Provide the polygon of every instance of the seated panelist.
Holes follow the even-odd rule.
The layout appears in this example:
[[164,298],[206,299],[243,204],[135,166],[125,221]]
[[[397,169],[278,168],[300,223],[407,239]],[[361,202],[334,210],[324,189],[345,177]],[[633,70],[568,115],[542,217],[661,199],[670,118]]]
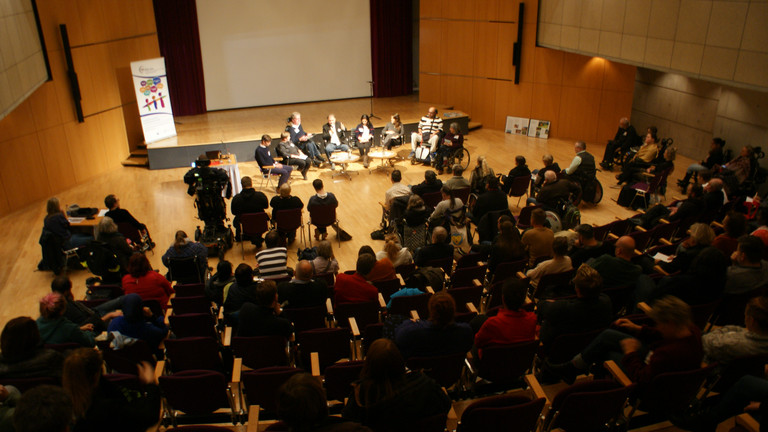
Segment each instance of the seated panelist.
[[329,114],[327,123],[324,124],[322,128],[322,135],[325,146],[325,150],[326,156],[330,159],[331,153],[335,151],[341,151],[345,152],[349,151],[349,146],[343,143],[347,130],[344,124],[337,121],[334,114]]

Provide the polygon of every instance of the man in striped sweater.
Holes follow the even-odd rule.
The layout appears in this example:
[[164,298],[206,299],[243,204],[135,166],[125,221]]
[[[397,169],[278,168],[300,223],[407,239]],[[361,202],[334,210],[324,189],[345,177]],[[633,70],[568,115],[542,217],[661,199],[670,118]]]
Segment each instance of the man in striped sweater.
[[430,153],[435,153],[442,135],[443,135],[443,122],[441,118],[437,116],[438,110],[434,107],[430,107],[427,115],[422,117],[419,123],[417,132],[412,133],[411,140],[412,151],[409,157],[414,157],[417,146],[422,143],[427,142],[430,144]]
[[265,244],[266,248],[256,253],[257,267],[259,271],[259,276],[264,279],[277,279],[285,277],[289,275],[287,269],[287,251],[286,247],[279,246],[280,240],[280,234],[275,230],[271,230],[265,237]]

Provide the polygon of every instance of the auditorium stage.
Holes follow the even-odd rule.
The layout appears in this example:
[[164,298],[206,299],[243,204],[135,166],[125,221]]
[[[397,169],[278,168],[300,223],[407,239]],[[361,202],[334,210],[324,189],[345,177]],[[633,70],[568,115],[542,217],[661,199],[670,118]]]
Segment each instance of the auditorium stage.
[[[369,98],[343,100],[219,111],[193,116],[175,117],[177,136],[148,144],[147,149],[150,169],[165,169],[189,166],[199,155],[208,151],[218,151],[235,154],[239,162],[254,161],[254,151],[264,133],[268,135],[277,140],[286,126],[289,115],[294,111],[302,113],[302,124],[306,132],[316,134],[315,140],[321,140],[322,125],[327,122],[327,116],[332,113],[336,115],[337,121],[343,122],[348,129],[354,128],[359,122],[362,114],[370,114],[371,103]],[[378,131],[389,121],[392,114],[399,113],[407,135],[414,131],[421,117],[427,113],[430,103],[419,103],[416,95],[374,99],[374,114],[381,118],[372,118],[372,123]],[[469,118],[467,114],[438,106],[439,114],[443,119],[445,128],[452,122],[458,122],[462,132],[467,133]]]

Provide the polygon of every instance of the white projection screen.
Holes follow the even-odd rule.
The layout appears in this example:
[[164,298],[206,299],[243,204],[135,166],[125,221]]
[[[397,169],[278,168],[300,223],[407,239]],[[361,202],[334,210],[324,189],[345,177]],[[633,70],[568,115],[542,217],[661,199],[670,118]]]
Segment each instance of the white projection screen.
[[28,97],[49,78],[46,64],[31,0],[20,0],[14,1],[0,0],[0,119],[4,118]]
[[371,54],[369,0],[293,0],[285,3],[272,0],[196,0],[208,111],[214,110],[370,96]]

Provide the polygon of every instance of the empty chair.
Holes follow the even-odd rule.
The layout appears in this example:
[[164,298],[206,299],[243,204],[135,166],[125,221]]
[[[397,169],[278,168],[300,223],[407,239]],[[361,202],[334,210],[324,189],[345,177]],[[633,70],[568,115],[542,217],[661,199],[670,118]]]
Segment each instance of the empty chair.
[[196,283],[194,284],[176,284],[174,287],[174,291],[177,297],[198,297],[205,296],[205,285],[201,283]]
[[400,278],[394,278],[388,280],[378,281],[374,281],[373,284],[378,290],[384,298],[385,302],[389,301],[391,295],[401,289]]
[[557,335],[548,346],[544,346],[541,351],[550,363],[561,363],[569,361],[577,354],[579,353],[595,339],[604,329],[598,328],[590,331],[578,333],[563,334]]
[[287,343],[285,339],[281,336],[260,336],[256,337],[232,337],[231,346],[233,353],[236,357],[241,358],[244,365],[252,369],[257,369],[274,366],[284,366],[288,364],[288,357],[286,349]]
[[575,292],[571,282],[575,274],[575,269],[571,269],[560,273],[547,274],[541,277],[534,293],[534,297],[539,298],[546,298],[559,297],[571,295],[575,295]]
[[442,195],[441,191],[434,191],[436,192],[424,193],[422,197],[428,209],[434,209],[438,203],[442,201]]
[[378,339],[383,337],[384,323],[376,323],[374,324],[370,324],[364,327],[362,331],[362,347],[363,353],[367,352],[368,348],[374,341]]
[[332,364],[325,368],[324,375],[325,385],[327,400],[335,400],[342,401],[349,396],[352,389],[352,383],[359,379],[363,367],[364,361],[358,360],[354,361],[340,362]]
[[467,303],[472,303],[478,311],[479,309],[484,287],[480,286],[471,286],[473,287],[451,288],[445,291],[454,298],[457,312],[468,312]]
[[[239,219],[242,227],[242,236],[243,240],[248,239],[254,240],[262,237],[269,229],[269,215],[265,212],[259,212],[257,213],[247,213],[240,215]],[[245,257],[244,246],[245,242],[241,240],[241,250],[243,258]]]
[[712,370],[712,366],[705,367],[688,371],[663,373],[656,376],[644,387],[635,400],[631,401],[632,409],[628,417],[631,419],[637,409],[648,413],[664,417],[672,414],[679,413],[688,408],[694,399],[705,380]]
[[482,357],[476,358],[473,366],[475,374],[480,377],[492,382],[495,388],[501,387],[508,388],[517,384],[520,380],[532,367],[534,358],[539,344],[538,340],[531,341],[508,345],[491,345],[483,347],[483,352]]
[[528,192],[531,179],[531,175],[526,175],[522,176],[518,176],[513,178],[508,194],[508,196],[513,197],[518,197],[518,201],[516,205],[519,207],[520,201],[523,195],[528,196]]
[[205,337],[218,338],[216,330],[214,317],[209,313],[193,313],[189,314],[172,315],[168,317],[171,330],[177,338],[198,337]]
[[233,424],[237,424],[237,416],[234,407],[234,396],[228,388],[228,380],[222,373],[208,370],[188,370],[171,375],[159,377],[159,383],[166,401],[167,413],[170,417],[173,425],[177,425],[177,418],[183,413],[186,421],[193,421],[197,417],[207,422],[212,420],[210,416],[202,417],[222,408],[229,408],[228,416]]
[[274,225],[281,234],[282,236],[286,236],[299,230],[302,238],[302,243],[306,245],[306,240],[304,236],[304,232],[302,228],[303,224],[303,208],[295,208],[293,209],[273,211],[273,219]]
[[459,199],[464,203],[468,202],[471,191],[469,187],[464,187],[466,188],[460,188],[454,189],[454,196]]
[[3,378],[0,380],[4,386],[12,386],[17,388],[22,393],[32,388],[42,385],[53,385],[58,386],[61,384],[59,378],[49,377],[30,377],[26,378]]
[[294,332],[298,334],[303,331],[326,327],[326,316],[327,312],[325,306],[321,305],[322,306],[317,306],[302,308],[293,308],[287,307],[283,309],[282,316],[292,322],[294,326]]
[[187,370],[203,370],[224,371],[223,363],[219,353],[218,343],[215,338],[207,337],[190,337],[182,339],[169,339],[165,340],[166,355],[170,369],[175,373]]
[[456,432],[531,432],[535,430],[542,410],[546,402],[545,398],[531,399],[525,396],[507,395],[501,395],[477,400],[465,408]]
[[184,284],[198,284],[204,282],[204,270],[201,268],[199,260],[197,256],[190,256],[186,257],[168,257],[168,280]]
[[335,305],[334,312],[338,326],[345,327],[349,327],[349,318],[354,317],[359,328],[364,328],[368,325],[378,323],[379,321],[379,306],[377,302],[365,302],[361,303],[339,303]]
[[136,375],[138,373],[137,364],[146,361],[153,365],[157,362],[149,347],[143,340],[136,340],[133,344],[125,346],[117,350],[111,348],[109,342],[97,342],[97,345],[101,351],[108,370],[114,372]]
[[274,414],[276,411],[276,402],[278,389],[284,383],[294,374],[302,372],[301,369],[285,366],[277,366],[242,372],[241,376],[243,396],[247,405],[240,404],[244,406],[258,405],[268,413]]
[[612,380],[591,380],[576,383],[560,391],[554,398],[545,419],[543,430],[548,431],[558,428],[564,430],[578,432],[590,432],[614,426],[623,414],[623,410],[631,393],[634,389],[634,385],[624,386]]
[[484,261],[482,254],[473,252],[467,254],[460,257],[456,262],[456,270],[467,267],[477,266],[479,262]]
[[174,297],[170,300],[174,313],[179,315],[186,314],[206,313],[210,315],[212,310],[211,307],[211,303],[206,297]]
[[396,273],[400,275],[404,280],[407,280],[410,275],[415,272],[416,268],[415,264],[414,263],[410,263],[408,264],[404,264],[400,265],[395,268]]
[[427,317],[429,314],[428,305],[431,294],[425,293],[420,295],[397,297],[393,298],[389,310],[391,314],[407,316],[410,316],[410,312],[414,310],[417,311],[420,317]]
[[315,274],[314,277],[315,280],[324,280],[329,288],[333,287],[335,283],[335,275],[332,273],[322,273],[318,274]]
[[324,328],[305,331],[298,334],[297,339],[299,352],[302,366],[306,370],[310,371],[310,357],[313,352],[318,353],[320,371],[321,375],[327,367],[342,359],[351,358],[350,352],[351,333],[349,328]]
[[518,272],[522,272],[528,264],[529,260],[526,259],[515,261],[507,261],[498,264],[493,274],[489,275],[490,283],[494,284],[505,280],[516,275]]
[[458,382],[462,374],[466,353],[458,353],[441,356],[423,357],[412,357],[407,360],[407,366],[411,371],[420,370],[433,379],[442,387],[449,388]]
[[457,288],[460,287],[468,287],[474,285],[474,280],[478,280],[481,284],[485,280],[485,276],[487,265],[477,265],[469,267],[456,268],[450,278],[451,287]]

